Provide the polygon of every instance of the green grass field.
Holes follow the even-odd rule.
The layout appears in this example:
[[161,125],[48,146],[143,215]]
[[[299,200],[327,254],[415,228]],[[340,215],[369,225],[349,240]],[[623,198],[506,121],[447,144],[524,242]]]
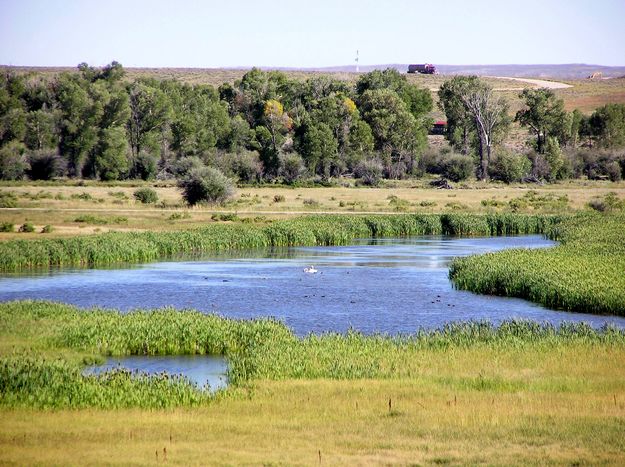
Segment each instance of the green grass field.
[[[620,375],[625,359],[625,333],[614,330],[594,331],[582,325],[557,329],[529,323],[509,323],[498,329],[488,325],[455,326],[442,331],[393,339],[380,336],[331,335],[296,338],[284,326],[270,322],[245,323],[219,320],[190,312],[161,311],[148,320],[140,313],[122,315],[111,312],[81,311],[69,306],[37,302],[18,302],[0,305],[1,404],[0,462],[12,464],[136,464],[167,463],[175,465],[253,463],[319,464],[376,464],[588,464],[621,464],[625,459],[623,424],[625,413],[625,382]],[[93,391],[83,383],[69,400],[67,394],[82,363],[106,352],[97,343],[115,341],[117,353],[137,351],[136,342],[142,340],[160,351],[173,352],[167,345],[193,343],[200,347],[207,331],[212,331],[211,345],[221,343],[233,366],[250,370],[232,388],[216,397],[176,399],[183,391],[167,391],[175,385],[112,384],[104,376],[100,382],[107,390]],[[103,392],[131,407],[112,410],[97,409]],[[140,409],[143,401],[161,401],[165,399],[174,402],[172,409]],[[22,374],[7,374],[5,363],[21,355]],[[45,364],[28,366],[24,354]],[[62,368],[50,379],[50,367]],[[60,383],[66,390],[54,392]],[[82,394],[84,404],[75,403]]]

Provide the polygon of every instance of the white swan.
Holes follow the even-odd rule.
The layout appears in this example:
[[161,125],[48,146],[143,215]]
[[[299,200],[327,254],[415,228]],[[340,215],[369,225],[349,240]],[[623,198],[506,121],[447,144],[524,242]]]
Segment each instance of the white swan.
[[318,270],[314,268],[314,266],[310,265],[312,266],[307,267],[303,269],[303,272],[313,274],[318,272]]

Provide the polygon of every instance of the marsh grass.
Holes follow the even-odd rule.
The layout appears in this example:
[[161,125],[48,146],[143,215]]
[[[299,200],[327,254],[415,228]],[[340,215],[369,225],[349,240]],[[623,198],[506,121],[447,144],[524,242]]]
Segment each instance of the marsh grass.
[[[260,380],[324,379],[343,380],[378,379],[418,379],[426,375],[441,385],[459,391],[493,391],[499,393],[542,390],[549,382],[485,369],[469,374],[459,366],[456,373],[437,373],[436,368],[449,364],[454,355],[499,355],[547,354],[573,349],[600,348],[622,353],[625,349],[625,331],[609,327],[597,330],[583,324],[566,324],[559,327],[524,321],[508,321],[497,327],[485,322],[454,323],[432,331],[420,330],[408,335],[365,335],[352,331],[345,334],[332,333],[297,337],[283,324],[272,319],[234,320],[190,310],[160,309],[125,313],[98,309],[82,310],[72,306],[46,302],[23,301],[0,304],[0,337],[13,336],[10,346],[0,347],[3,356],[0,360],[0,405],[48,408],[79,407],[155,407],[190,406],[208,402],[211,398],[183,380],[164,376],[134,378],[127,372],[116,372],[101,376],[85,377],[81,375],[82,362],[90,362],[99,356],[142,355],[213,354],[224,355],[228,361],[228,379],[233,388],[246,388]],[[576,391],[581,389],[574,385],[565,387]]]
[[[268,223],[257,223],[213,224],[191,230],[164,232],[115,232],[70,238],[41,239],[28,241],[13,240],[0,243],[0,271],[13,271],[27,268],[77,265],[94,266],[126,262],[147,262],[177,254],[207,252],[276,246],[325,245],[345,245],[355,238],[443,234],[448,235],[473,235],[477,236],[542,233],[549,226],[561,220],[556,216],[528,215],[505,213],[483,215],[458,213],[452,214],[357,215],[313,215]],[[101,219],[95,216],[86,215],[76,218],[86,222]],[[103,219],[108,223],[118,223],[127,218]],[[236,219],[227,215],[219,220]]]
[[450,277],[458,288],[480,293],[521,297],[555,309],[594,313],[625,315],[625,215],[582,214],[565,220],[548,230],[549,236],[562,244],[554,248],[533,250],[519,249],[455,259],[450,267]]

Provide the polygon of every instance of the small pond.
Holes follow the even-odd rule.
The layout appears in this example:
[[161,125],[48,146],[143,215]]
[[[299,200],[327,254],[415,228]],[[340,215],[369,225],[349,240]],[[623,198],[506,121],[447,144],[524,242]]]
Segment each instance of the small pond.
[[[609,322],[625,328],[625,318],[553,311],[520,299],[479,295],[454,289],[448,278],[448,265],[453,257],[517,247],[538,248],[552,246],[553,242],[537,236],[462,238],[438,236],[360,240],[349,246],[331,247],[304,247],[238,252],[208,257],[125,266],[118,269],[68,269],[10,274],[0,277],[0,301],[23,299],[44,299],[70,303],[84,307],[98,306],[124,310],[161,307],[192,308],[233,318],[275,317],[283,321],[299,335],[329,331],[344,332],[351,328],[366,333],[410,333],[422,328],[437,328],[450,321],[485,320],[498,323],[506,319],[519,318],[558,323],[565,321],[585,321],[596,327]],[[309,275],[302,270],[313,264],[319,273]]]
[[87,375],[99,374],[111,370],[122,368],[135,372],[140,372],[148,374],[157,374],[165,372],[169,374],[181,374],[188,379],[199,388],[205,388],[207,385],[212,392],[226,387],[227,383],[226,373],[227,369],[227,363],[223,357],[214,356],[127,356],[119,358],[109,358],[105,364],[86,368],[83,373]]

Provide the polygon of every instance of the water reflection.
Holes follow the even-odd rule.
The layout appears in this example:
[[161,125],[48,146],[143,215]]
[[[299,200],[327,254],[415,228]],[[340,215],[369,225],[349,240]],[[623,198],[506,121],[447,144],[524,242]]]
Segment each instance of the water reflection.
[[120,368],[151,374],[157,374],[165,372],[171,375],[183,375],[199,388],[209,387],[212,392],[227,387],[227,380],[226,376],[227,364],[223,357],[215,356],[128,356],[120,358],[109,358],[105,364],[89,367],[84,370],[83,375],[93,375]]

